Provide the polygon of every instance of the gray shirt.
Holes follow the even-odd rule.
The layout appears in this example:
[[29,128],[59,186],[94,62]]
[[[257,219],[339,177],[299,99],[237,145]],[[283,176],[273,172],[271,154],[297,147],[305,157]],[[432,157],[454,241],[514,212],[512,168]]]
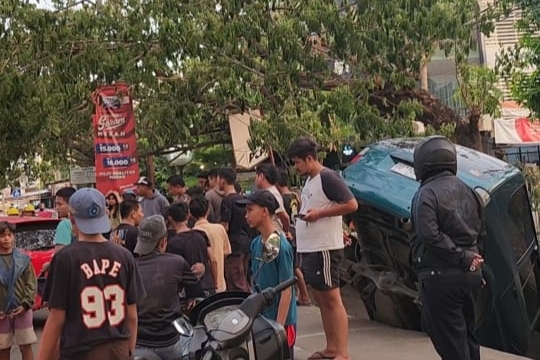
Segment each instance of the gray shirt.
[[168,200],[157,190],[153,190],[153,198],[148,198],[144,197],[140,200],[140,204],[145,217],[153,215],[163,215],[166,208],[170,205]]
[[209,221],[214,223],[218,223],[220,218],[221,210],[221,205],[224,195],[214,188],[207,191],[204,197],[208,200],[210,213],[209,217]]

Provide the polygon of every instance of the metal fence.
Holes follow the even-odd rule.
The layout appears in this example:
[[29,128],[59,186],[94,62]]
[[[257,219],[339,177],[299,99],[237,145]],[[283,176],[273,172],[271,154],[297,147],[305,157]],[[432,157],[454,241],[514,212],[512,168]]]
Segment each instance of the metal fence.
[[540,167],[540,146],[521,146],[517,147],[514,147],[502,149],[505,151],[504,160],[509,163],[515,165],[520,163],[523,164],[535,164]]

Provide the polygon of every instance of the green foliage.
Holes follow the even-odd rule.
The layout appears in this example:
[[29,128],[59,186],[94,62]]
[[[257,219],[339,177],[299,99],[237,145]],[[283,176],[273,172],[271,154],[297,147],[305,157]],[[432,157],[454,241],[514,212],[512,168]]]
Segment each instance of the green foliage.
[[496,117],[500,117],[500,103],[503,97],[503,92],[497,87],[498,76],[493,70],[483,66],[464,64],[459,67],[458,76],[459,86],[456,90],[454,96],[465,104],[471,116],[480,116],[486,114]]
[[522,18],[516,25],[516,29],[521,34],[518,44],[513,48],[505,49],[501,55],[497,67],[498,72],[509,80],[513,98],[514,98],[537,115],[540,114],[540,39],[537,34],[540,29],[540,2],[533,0],[505,0],[500,3],[507,9],[520,9],[522,12]]
[[[325,144],[336,144],[340,139],[351,137],[361,142],[388,136],[407,135],[411,132],[411,121],[423,113],[420,104],[403,99],[392,105],[385,98],[377,99],[377,90],[391,91],[415,86],[420,68],[437,47],[463,54],[467,53],[479,13],[477,0],[376,1],[370,0],[349,1],[319,0],[246,1],[230,0],[170,1],[111,0],[99,1],[53,0],[54,9],[43,9],[25,0],[0,1],[0,129],[0,174],[19,158],[28,159],[39,153],[50,165],[75,163],[82,165],[94,163],[90,117],[93,111],[91,97],[96,86],[121,81],[131,84],[132,95],[137,102],[136,116],[140,155],[159,154],[174,145],[193,149],[231,142],[226,118],[227,112],[256,108],[264,109],[265,121],[252,129],[254,145],[267,145],[281,151],[293,137],[309,132]],[[383,111],[374,103],[390,105]],[[336,71],[344,64],[345,72]]]

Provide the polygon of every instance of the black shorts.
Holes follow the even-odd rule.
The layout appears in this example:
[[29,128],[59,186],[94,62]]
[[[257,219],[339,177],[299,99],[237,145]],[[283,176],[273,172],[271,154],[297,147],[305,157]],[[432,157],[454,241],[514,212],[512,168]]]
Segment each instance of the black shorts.
[[340,287],[340,266],[344,257],[343,249],[339,249],[310,253],[300,253],[300,264],[305,280],[306,284],[310,285],[314,290],[323,291],[334,289]]

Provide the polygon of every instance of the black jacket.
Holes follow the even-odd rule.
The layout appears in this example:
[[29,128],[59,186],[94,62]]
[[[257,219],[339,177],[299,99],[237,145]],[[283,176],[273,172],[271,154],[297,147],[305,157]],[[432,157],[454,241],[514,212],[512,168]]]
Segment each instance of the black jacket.
[[442,172],[430,178],[423,182],[413,198],[411,208],[412,232],[411,255],[412,265],[417,269],[438,269],[447,268],[468,270],[475,254],[479,254],[478,241],[482,229],[482,206],[478,197],[474,191],[450,172]]

